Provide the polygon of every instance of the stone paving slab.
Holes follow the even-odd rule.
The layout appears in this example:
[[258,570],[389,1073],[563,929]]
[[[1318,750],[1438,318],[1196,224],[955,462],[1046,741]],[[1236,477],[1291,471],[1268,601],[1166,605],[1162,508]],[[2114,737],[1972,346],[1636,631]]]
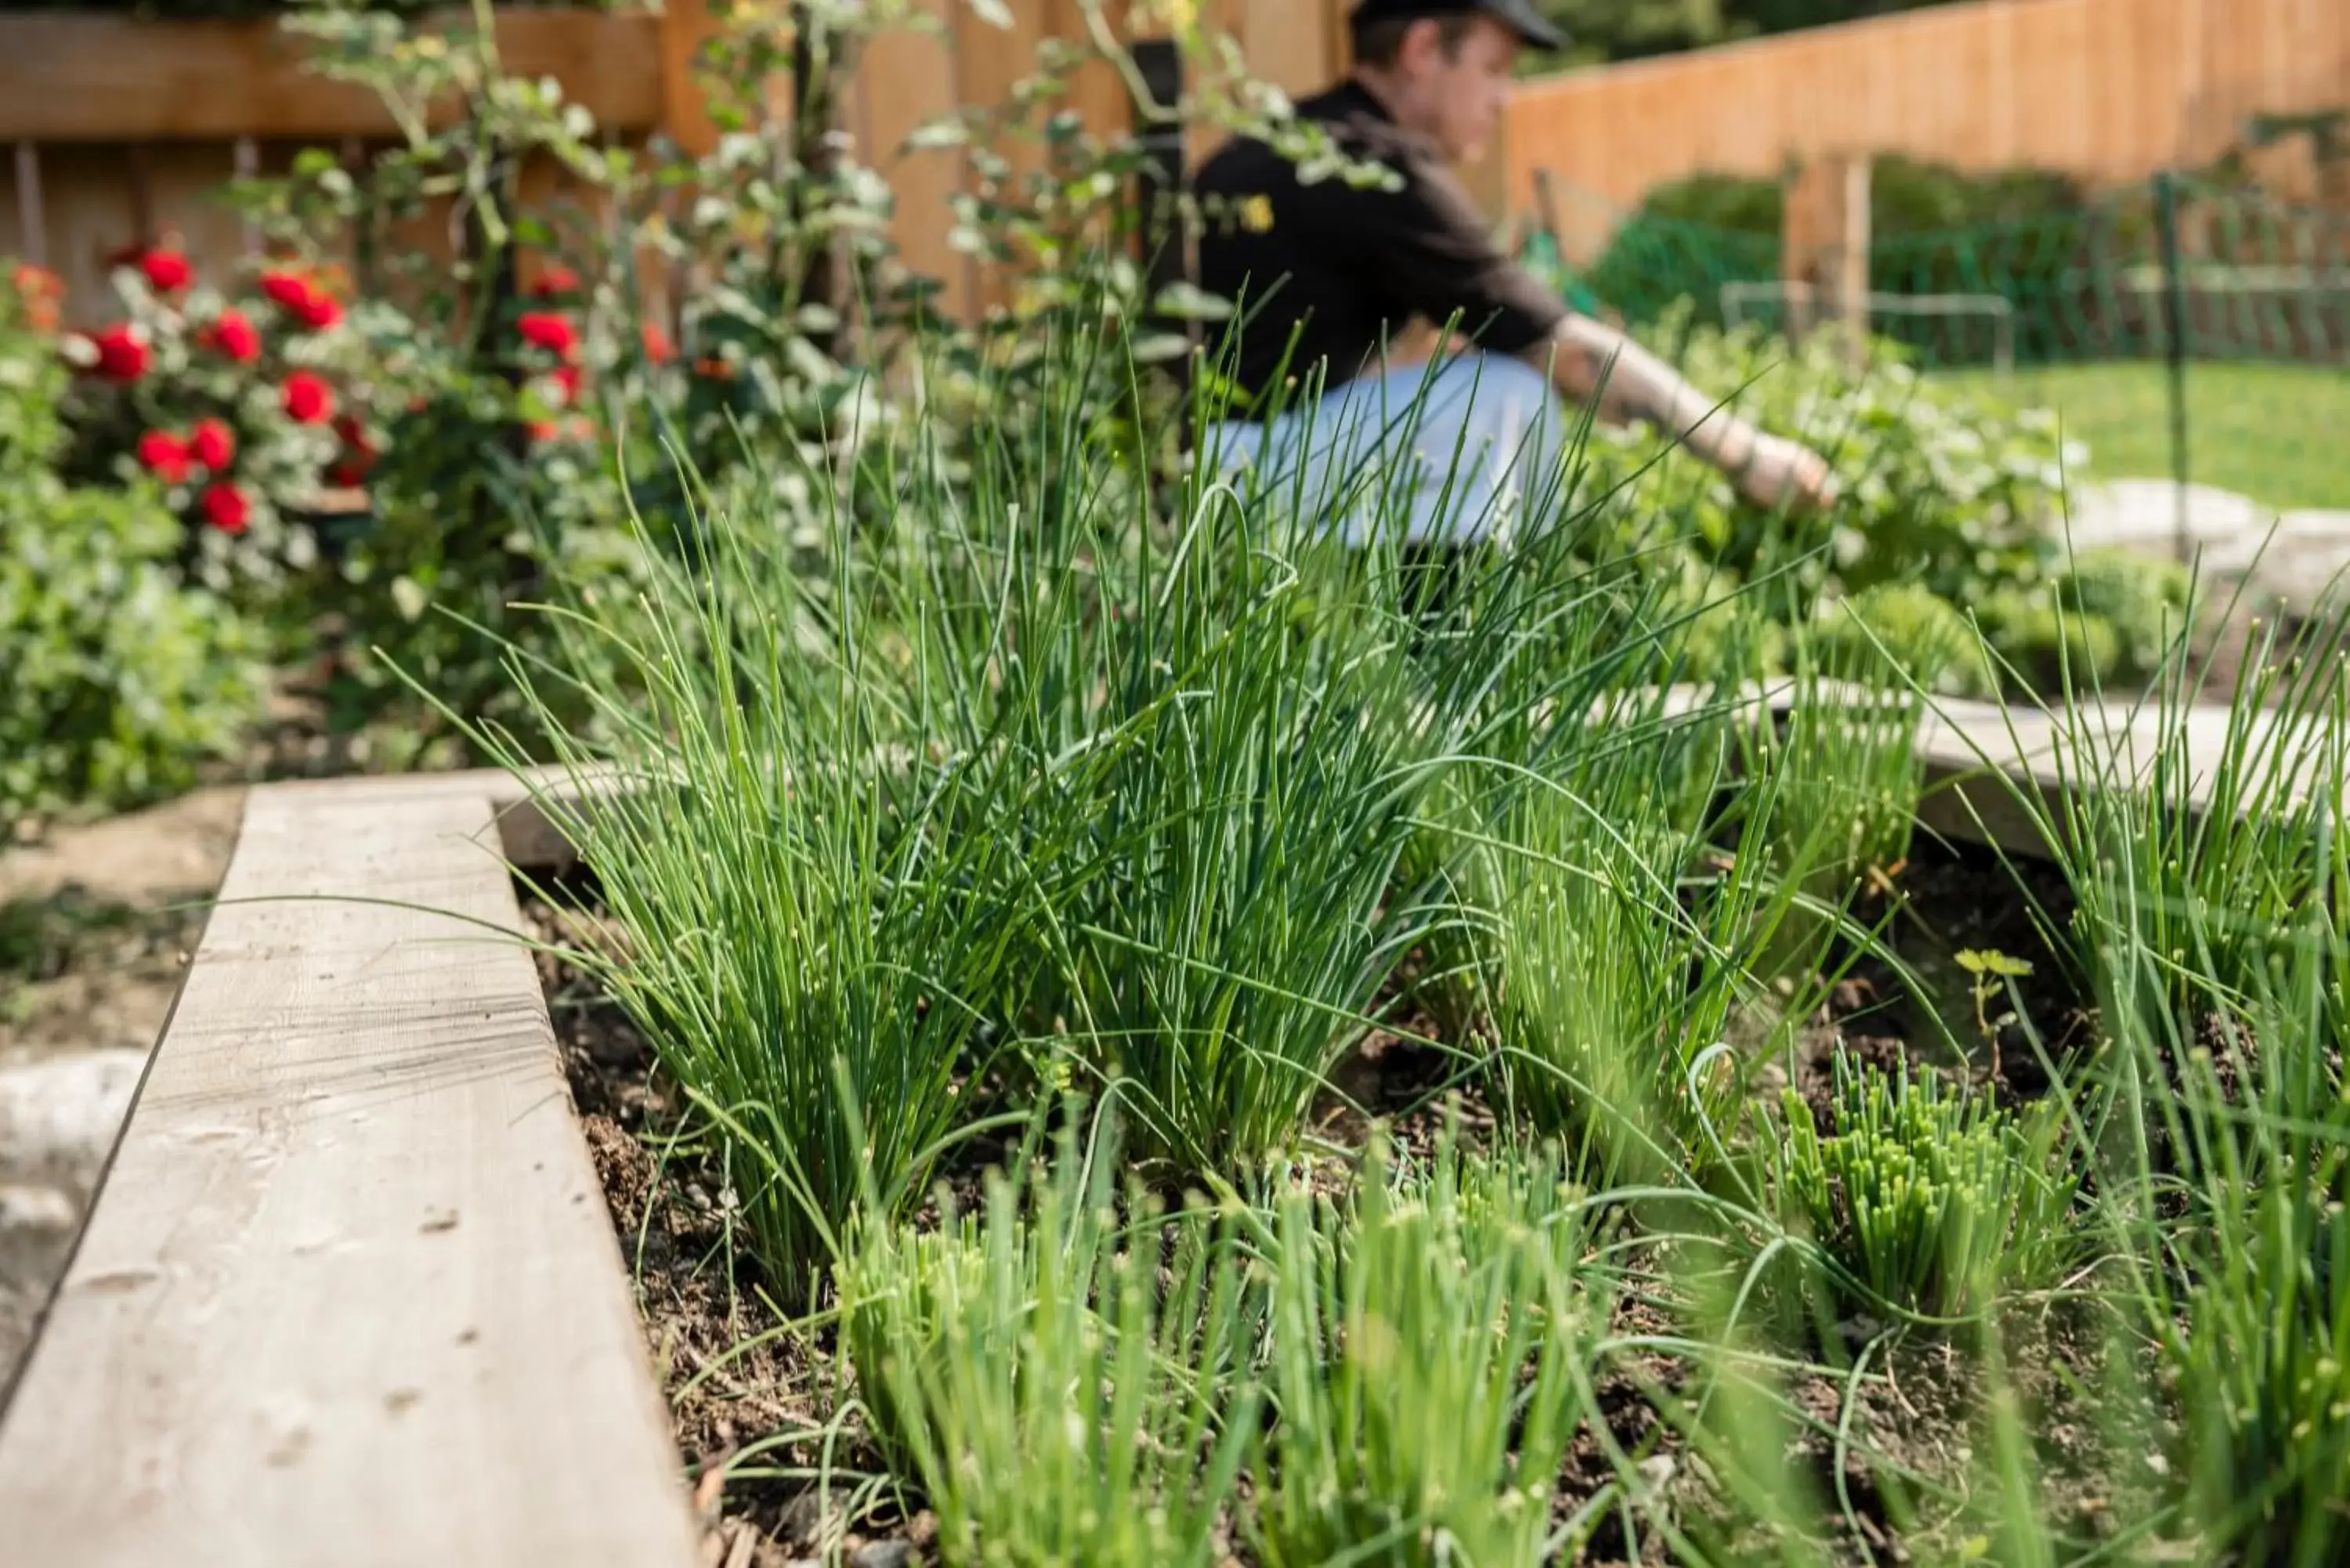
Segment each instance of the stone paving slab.
[[[2350,509],[2273,509],[2240,493],[2203,484],[2189,484],[2186,491],[2188,537],[2206,573],[2243,579],[2293,606],[2310,607],[2329,596],[2350,569]],[[2060,526],[2074,550],[2117,547],[2169,556],[2177,547],[2179,492],[2171,480],[2120,479],[2084,487],[2071,495],[2069,515]],[[2345,432],[2345,462],[2350,465],[2350,432]]]

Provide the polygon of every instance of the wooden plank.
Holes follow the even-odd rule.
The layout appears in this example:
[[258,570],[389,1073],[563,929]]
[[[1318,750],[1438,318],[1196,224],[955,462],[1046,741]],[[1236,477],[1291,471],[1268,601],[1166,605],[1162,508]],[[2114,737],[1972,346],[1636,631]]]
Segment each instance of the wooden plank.
[[944,286],[936,307],[950,320],[968,319],[977,284],[972,261],[950,245],[953,198],[968,187],[965,154],[955,149],[914,150],[906,144],[914,132],[953,109],[957,100],[952,32],[961,0],[916,0],[915,10],[930,25],[890,28],[873,40],[858,64],[847,109],[859,140],[858,156],[889,180],[894,202],[890,230],[901,263],[912,275],[937,279]]
[[[63,145],[43,149],[43,207],[50,263],[65,283],[64,316],[69,323],[92,325],[120,317],[122,308],[113,288],[109,258],[138,243],[174,237],[196,266],[200,282],[227,286],[245,251],[244,227],[235,213],[219,200],[220,186],[236,171],[232,145],[162,143],[146,150],[141,172],[123,147]],[[283,167],[291,152],[281,144],[255,149],[257,172]],[[0,254],[13,254],[23,219],[0,212]],[[133,190],[144,182],[146,213],[142,215]]]
[[[479,845],[492,805],[440,784],[399,805],[374,792],[262,789],[251,798],[237,855],[68,1276],[0,1425],[0,1563],[8,1568],[270,1568],[329,1562],[363,1568],[684,1568],[696,1561],[694,1535],[615,1237],[568,1104],[535,968],[522,948],[449,917],[518,926],[507,874]],[[270,901],[357,893],[449,912],[330,901]]]
[[2142,705],[2089,708],[2060,717],[2040,708],[1947,701],[1937,703],[1918,733],[1918,751],[1926,765],[1928,794],[1918,813],[1921,823],[1952,836],[1998,843],[2012,851],[2042,856],[2051,851],[2033,808],[2062,826],[2066,798],[2089,790],[2140,787],[2159,758],[2186,756],[2186,807],[2196,815],[2211,808],[2219,772],[2229,760],[2233,725],[2248,724],[2233,764],[2247,769],[2245,798],[2271,801],[2264,781],[2302,800],[2321,782],[2322,760],[2308,746],[2320,733],[2305,726],[2280,733],[2266,712],[2241,721],[2225,706],[2205,704],[2166,715],[2151,700]]
[[666,0],[659,24],[660,130],[685,152],[699,157],[714,151],[719,136],[699,72],[705,49],[719,34],[706,0]]
[[[103,142],[380,136],[396,129],[371,91],[310,75],[300,67],[299,45],[267,21],[142,21],[125,16],[0,11],[0,58],[8,59],[9,89],[0,96],[0,141]],[[499,13],[496,41],[507,72],[524,78],[554,77],[606,127],[629,133],[650,130],[662,111],[659,17],[647,14],[527,8]]]
[[572,771],[551,765],[528,769],[518,774],[503,769],[477,769],[439,774],[288,781],[270,786],[271,794],[322,805],[354,808],[444,799],[486,802],[490,815],[487,826],[473,836],[484,854],[500,856],[514,868],[527,874],[559,869],[574,864],[577,856],[553,819],[569,803],[589,792],[610,787],[610,774],[598,770]]

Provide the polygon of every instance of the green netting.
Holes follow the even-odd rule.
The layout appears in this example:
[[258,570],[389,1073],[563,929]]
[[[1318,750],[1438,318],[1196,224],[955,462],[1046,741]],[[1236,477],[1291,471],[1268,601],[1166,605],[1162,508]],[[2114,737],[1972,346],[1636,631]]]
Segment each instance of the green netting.
[[[2274,507],[2350,506],[2350,213],[2282,202],[2248,183],[2215,178],[2169,177],[2087,196],[2054,176],[2017,175],[1967,193],[1975,205],[2012,214],[1963,226],[1919,229],[1939,212],[1958,207],[1933,171],[1901,166],[1878,188],[1869,269],[1872,330],[1904,346],[1929,373],[1979,379],[2018,400],[2054,406],[2089,445],[2095,477],[2190,477],[2240,492]],[[1778,238],[1753,229],[1778,217],[1768,182],[1705,177],[1679,184],[1638,213],[1610,213],[1589,193],[1555,186],[1548,216],[1585,254],[1579,267],[1540,234],[1525,257],[1579,306],[1642,325],[1687,298],[1695,324],[1787,324]],[[1691,209],[1721,213],[1750,227],[1711,225],[1679,214]],[[2185,404],[2184,441],[2171,430],[2174,396]],[[2173,382],[2172,321],[2181,334]]]

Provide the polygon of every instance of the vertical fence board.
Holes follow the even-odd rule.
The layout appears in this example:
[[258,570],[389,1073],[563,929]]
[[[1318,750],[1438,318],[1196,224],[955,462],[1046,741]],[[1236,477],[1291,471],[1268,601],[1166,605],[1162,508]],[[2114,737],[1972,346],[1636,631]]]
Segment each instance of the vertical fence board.
[[860,123],[861,156],[890,182],[895,200],[891,234],[903,264],[914,273],[941,280],[941,310],[957,317],[970,310],[977,283],[972,261],[949,246],[952,197],[965,188],[968,169],[961,151],[908,149],[906,139],[956,101],[955,57],[951,29],[962,0],[922,0],[922,9],[935,25],[936,31],[896,30],[875,40],[859,65],[852,94]]

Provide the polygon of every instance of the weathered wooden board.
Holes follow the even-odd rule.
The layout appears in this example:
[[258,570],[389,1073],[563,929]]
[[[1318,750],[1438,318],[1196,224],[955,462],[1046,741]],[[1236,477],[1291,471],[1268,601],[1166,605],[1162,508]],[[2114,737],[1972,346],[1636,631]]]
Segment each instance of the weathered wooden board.
[[[0,1564],[7,1568],[238,1568],[323,1563],[411,1568],[683,1568],[696,1558],[675,1456],[598,1185],[571,1114],[535,967],[523,949],[491,929],[518,923],[507,872],[490,848],[494,805],[459,777],[414,789],[270,788],[255,792],[229,877],[75,1259],[0,1424]],[[308,898],[358,894],[392,904]]]
[[[77,15],[68,11],[0,12],[0,57],[6,58],[6,90],[0,93],[0,140],[61,143],[381,136],[398,129],[372,91],[312,75],[302,67],[299,41],[282,35],[273,21],[148,21],[123,15]],[[510,73],[525,78],[552,76],[608,130],[641,132],[659,124],[662,105],[660,18],[653,14],[546,9],[502,11],[496,26],[501,59]]]
[[577,859],[573,848],[549,815],[564,801],[605,785],[611,774],[590,769],[572,771],[548,765],[521,773],[489,768],[441,774],[351,777],[282,783],[270,786],[271,793],[298,803],[360,808],[372,805],[400,805],[432,799],[487,803],[490,817],[473,836],[485,855],[501,857],[515,870],[531,873],[565,867]]
[[[2164,799],[2183,799],[2189,813],[2199,815],[2221,797],[2242,801],[2305,800],[2327,784],[2321,733],[2305,722],[2280,729],[2273,715],[2258,712],[2240,721],[2225,705],[2201,705],[2166,714],[2153,700],[2134,703],[2116,699],[2103,707],[2087,706],[2061,714],[2035,707],[1947,701],[1936,704],[1918,736],[1928,791],[1919,809],[1920,823],[1947,836],[1997,843],[2012,852],[2040,856],[2052,852],[2040,816],[2062,828],[2067,794],[2149,786],[2158,767],[2185,767],[2184,781],[2164,780]],[[2219,789],[2223,773],[2234,775],[2225,796]]]
[[[2324,784],[2324,770],[2310,726],[2278,732],[2270,715],[2253,715],[2231,743],[2235,718],[2225,705],[2201,705],[2166,714],[2156,701],[2115,700],[2102,707],[2088,705],[2061,713],[2039,706],[1950,699],[1934,699],[1922,715],[1916,744],[1925,776],[1918,819],[1928,830],[1949,838],[1997,845],[2010,853],[2041,857],[2054,852],[2042,822],[2063,826],[2067,795],[2087,791],[2146,787],[2159,757],[2186,766],[2184,797],[2191,813],[2210,808],[2223,765],[2302,799]],[[1799,683],[1783,678],[1727,691],[1694,685],[1670,687],[1654,711],[1659,716],[1728,715],[1760,708],[1783,717],[1799,698]],[[1870,701],[1867,689],[1826,682],[1816,690],[1832,700]],[[2239,792],[2234,798],[2269,798],[2258,792]],[[1634,711],[1648,714],[1645,700],[1635,700]]]

